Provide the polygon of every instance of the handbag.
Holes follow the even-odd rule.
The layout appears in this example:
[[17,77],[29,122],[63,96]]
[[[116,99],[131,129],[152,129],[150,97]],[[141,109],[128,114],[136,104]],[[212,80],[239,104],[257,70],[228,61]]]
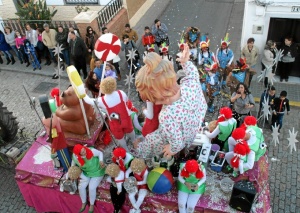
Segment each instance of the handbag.
[[77,184],[75,180],[74,181],[70,180],[64,180],[62,184],[63,184],[63,187],[64,191],[73,192],[77,191]]

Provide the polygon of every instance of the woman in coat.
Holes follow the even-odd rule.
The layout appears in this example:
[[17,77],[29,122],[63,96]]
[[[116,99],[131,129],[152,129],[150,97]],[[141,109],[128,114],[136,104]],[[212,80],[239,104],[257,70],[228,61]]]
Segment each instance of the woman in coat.
[[[266,69],[265,77],[266,76],[268,76],[269,71],[270,72],[275,73],[274,59],[276,54],[275,51],[276,47],[276,43],[274,41],[270,40],[266,42],[267,43],[263,52],[262,61],[262,70]],[[268,83],[269,81],[268,77],[266,77],[264,79],[264,85],[266,89],[268,87]]]
[[10,52],[11,48],[9,44],[6,42],[4,33],[0,30],[0,52],[1,50],[4,54],[7,60],[7,65],[11,63],[11,61],[13,65],[15,62],[13,55]]

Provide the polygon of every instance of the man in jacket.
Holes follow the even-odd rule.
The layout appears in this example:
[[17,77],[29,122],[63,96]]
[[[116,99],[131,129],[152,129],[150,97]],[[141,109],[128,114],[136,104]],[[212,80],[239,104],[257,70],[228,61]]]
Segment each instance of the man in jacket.
[[68,33],[64,30],[62,26],[58,26],[58,33],[56,35],[56,40],[59,45],[63,48],[62,53],[64,60],[68,67],[70,65],[69,50],[69,46],[67,41],[68,35]]
[[44,30],[42,34],[42,37],[44,45],[47,46],[48,50],[49,50],[52,61],[57,65],[57,61],[54,55],[53,49],[54,50],[57,44],[56,37],[57,32],[53,29],[49,29],[49,26],[46,22],[43,26]]
[[138,39],[138,35],[136,31],[132,29],[131,29],[129,24],[127,24],[125,25],[125,29],[122,34],[123,35],[128,35],[130,40],[132,40],[136,43]]
[[282,66],[280,70],[280,81],[282,82],[284,78],[287,83],[291,71],[293,67],[294,61],[295,63],[295,58],[297,54],[297,45],[295,44],[290,36],[286,36],[285,39],[284,44],[282,48],[283,52],[282,62]]
[[162,43],[166,42],[167,47],[169,44],[168,33],[167,35],[168,29],[165,24],[160,22],[160,20],[156,19],[155,19],[154,23],[155,23],[152,27],[152,33],[155,37],[155,41],[158,47],[160,47]]
[[75,68],[76,68],[80,75],[80,70],[82,69],[83,74],[85,80],[87,77],[86,56],[87,50],[86,46],[83,40],[79,37],[77,37],[74,31],[72,31],[69,33],[70,41],[69,45],[70,43],[71,56],[73,60]]

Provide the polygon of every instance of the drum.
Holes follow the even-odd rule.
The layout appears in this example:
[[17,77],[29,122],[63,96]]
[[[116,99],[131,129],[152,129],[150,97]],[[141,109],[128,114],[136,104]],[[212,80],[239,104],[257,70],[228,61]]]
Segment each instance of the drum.
[[132,176],[131,176],[125,180],[124,185],[125,190],[130,194],[130,193],[134,193],[134,194],[138,192],[137,183],[136,178]]

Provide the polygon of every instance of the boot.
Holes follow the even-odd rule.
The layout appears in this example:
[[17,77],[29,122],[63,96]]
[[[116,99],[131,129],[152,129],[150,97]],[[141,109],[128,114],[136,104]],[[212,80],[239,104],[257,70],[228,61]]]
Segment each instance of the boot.
[[12,65],[16,62],[13,56],[11,57]]
[[29,67],[30,65],[30,63],[28,61],[26,67]]
[[11,61],[8,57],[7,60],[7,64],[6,65],[10,64],[11,62]]
[[121,80],[121,76],[119,72],[117,75],[118,78],[117,79],[119,82]]
[[1,56],[0,57],[0,64],[3,64],[3,60]]

